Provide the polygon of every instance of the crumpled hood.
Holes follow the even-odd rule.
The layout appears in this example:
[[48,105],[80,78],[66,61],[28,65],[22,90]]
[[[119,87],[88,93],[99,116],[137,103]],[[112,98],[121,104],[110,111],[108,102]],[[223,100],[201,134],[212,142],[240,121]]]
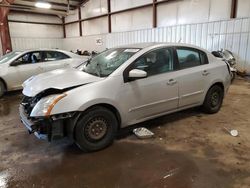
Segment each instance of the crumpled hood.
[[23,94],[26,96],[33,97],[40,93],[41,92],[48,89],[57,89],[61,90],[66,89],[72,87],[83,85],[99,81],[103,79],[83,72],[79,70],[75,69],[59,69],[57,70],[56,70],[40,74],[36,76],[34,76],[30,78],[23,83]]

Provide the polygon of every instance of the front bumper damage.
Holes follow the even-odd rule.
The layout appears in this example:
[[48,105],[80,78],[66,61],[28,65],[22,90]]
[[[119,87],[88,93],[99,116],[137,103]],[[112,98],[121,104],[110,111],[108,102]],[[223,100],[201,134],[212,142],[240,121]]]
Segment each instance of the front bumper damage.
[[65,126],[64,127],[65,122],[64,119],[54,120],[49,117],[47,118],[32,118],[27,114],[23,105],[22,104],[19,106],[19,110],[21,121],[25,126],[30,134],[34,133],[35,136],[39,139],[47,140],[48,141],[57,140],[62,138],[66,136],[66,132],[64,128]]

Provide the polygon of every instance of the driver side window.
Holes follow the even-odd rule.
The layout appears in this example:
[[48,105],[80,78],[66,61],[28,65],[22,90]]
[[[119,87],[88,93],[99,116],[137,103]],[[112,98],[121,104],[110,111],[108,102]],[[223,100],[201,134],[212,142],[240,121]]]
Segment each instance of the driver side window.
[[32,64],[41,62],[42,58],[41,56],[41,52],[29,52],[31,53],[27,53],[25,54],[15,61],[16,63],[21,65],[22,64]]
[[146,71],[148,76],[151,76],[163,73],[169,72],[174,70],[173,50],[170,48],[161,48],[163,49],[158,49],[147,53],[140,57],[134,64],[133,69],[139,69],[145,71]]

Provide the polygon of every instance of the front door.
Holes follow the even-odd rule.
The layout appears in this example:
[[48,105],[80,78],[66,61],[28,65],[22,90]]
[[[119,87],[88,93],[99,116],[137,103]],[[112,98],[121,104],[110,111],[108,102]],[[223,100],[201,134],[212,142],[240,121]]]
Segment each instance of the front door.
[[178,108],[178,81],[175,76],[175,62],[173,56],[173,50],[170,48],[162,48],[151,51],[142,56],[137,60],[129,66],[128,70],[125,71],[125,78],[128,72],[133,69],[139,69],[143,70],[147,72],[147,78],[135,80],[126,80],[119,96],[119,100],[123,103],[123,111],[125,114],[127,120],[126,124],[133,124],[150,118],[152,117]]
[[39,51],[33,51],[35,52],[30,52],[23,55],[12,63],[14,64],[8,68],[11,69],[8,71],[15,73],[15,79],[13,79],[13,83],[11,84],[9,84],[13,86],[12,90],[13,89],[21,89],[22,83],[26,80],[32,76],[42,73],[45,71],[44,68],[44,64],[42,56],[42,53]]

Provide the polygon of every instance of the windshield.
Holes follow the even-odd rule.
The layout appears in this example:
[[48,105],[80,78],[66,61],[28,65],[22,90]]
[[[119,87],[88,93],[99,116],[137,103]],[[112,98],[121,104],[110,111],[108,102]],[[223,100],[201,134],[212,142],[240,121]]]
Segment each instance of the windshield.
[[87,73],[101,77],[106,77],[110,75],[112,73],[125,62],[136,53],[141,49],[132,49],[122,48],[118,48],[116,49],[111,49],[103,52],[89,60],[84,64],[82,66],[78,67],[78,69]]
[[21,53],[19,52],[11,52],[5,55],[0,58],[0,64],[5,63],[11,59],[19,55]]

